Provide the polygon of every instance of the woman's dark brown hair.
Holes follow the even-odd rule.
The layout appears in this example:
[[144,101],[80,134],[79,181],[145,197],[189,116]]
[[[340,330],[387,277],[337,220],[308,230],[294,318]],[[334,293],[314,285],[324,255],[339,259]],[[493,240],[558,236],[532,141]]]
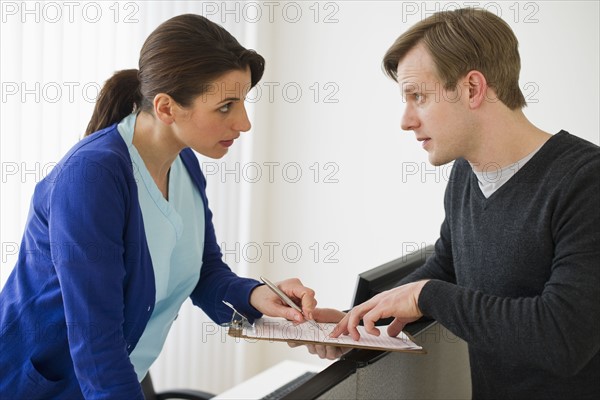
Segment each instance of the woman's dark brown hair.
[[265,62],[264,58],[254,51],[245,48],[228,32],[220,26],[199,15],[185,14],[168,19],[149,35],[140,51],[139,70],[133,69],[119,71],[106,81],[97,99],[92,117],[85,132],[85,136],[118,122],[134,111],[151,111],[154,97],[159,93],[166,93],[184,107],[190,106],[195,98],[209,90],[210,84],[228,71],[250,69],[252,87],[256,85],[263,75]]

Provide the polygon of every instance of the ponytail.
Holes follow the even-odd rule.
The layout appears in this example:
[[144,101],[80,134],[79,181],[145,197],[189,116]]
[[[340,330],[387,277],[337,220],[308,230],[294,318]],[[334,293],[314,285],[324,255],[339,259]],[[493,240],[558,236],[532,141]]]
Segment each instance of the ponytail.
[[152,112],[152,101],[158,93],[165,93],[172,97],[181,107],[189,107],[197,97],[207,91],[211,83],[229,71],[250,69],[252,88],[256,85],[263,75],[265,64],[264,58],[253,50],[246,49],[228,32],[222,27],[202,16],[193,14],[184,14],[172,18],[164,22],[149,35],[140,51],[139,70],[133,69],[118,71],[106,82],[98,97],[92,117],[86,130],[85,136],[118,122],[134,111]]
[[140,90],[140,83],[137,69],[129,69],[118,71],[106,81],[98,96],[93,113],[84,135],[84,137],[120,121],[135,110],[141,108],[142,96]]

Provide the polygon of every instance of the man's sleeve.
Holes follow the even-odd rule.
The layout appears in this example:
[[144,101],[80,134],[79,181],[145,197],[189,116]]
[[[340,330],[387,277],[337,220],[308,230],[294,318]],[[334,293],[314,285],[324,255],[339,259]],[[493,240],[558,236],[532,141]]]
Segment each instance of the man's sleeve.
[[456,283],[451,247],[451,235],[446,218],[443,222],[439,239],[436,241],[433,254],[429,256],[424,264],[409,275],[401,280],[400,285],[427,279],[435,279],[452,283]]
[[446,188],[444,198],[444,207],[446,214],[440,230],[440,235],[434,246],[434,251],[432,255],[428,257],[423,266],[422,266],[406,277],[401,280],[400,285],[426,279],[435,279],[452,283],[456,283],[452,253],[452,239],[449,224],[451,217],[449,213],[451,209],[450,204],[451,198],[451,183],[457,181],[458,167],[455,166],[452,170],[449,181],[450,182]]
[[600,300],[600,214],[598,210],[600,199],[599,160],[597,158],[578,170],[574,176],[565,177],[565,186],[553,211],[552,228],[555,246],[549,278],[541,294],[534,297],[509,298],[490,295],[440,280],[432,280],[423,287],[419,300],[419,306],[423,313],[434,318],[468,343],[470,347],[485,350],[490,349],[504,356],[508,363],[519,364],[550,372],[559,376],[572,376],[581,370],[600,350]]

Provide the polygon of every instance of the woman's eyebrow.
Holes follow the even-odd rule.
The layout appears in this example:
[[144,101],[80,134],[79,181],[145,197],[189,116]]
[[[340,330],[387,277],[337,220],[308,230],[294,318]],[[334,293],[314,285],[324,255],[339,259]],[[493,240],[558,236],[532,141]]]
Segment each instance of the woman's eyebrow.
[[240,101],[240,98],[236,97],[227,97],[216,104],[219,104],[232,101]]

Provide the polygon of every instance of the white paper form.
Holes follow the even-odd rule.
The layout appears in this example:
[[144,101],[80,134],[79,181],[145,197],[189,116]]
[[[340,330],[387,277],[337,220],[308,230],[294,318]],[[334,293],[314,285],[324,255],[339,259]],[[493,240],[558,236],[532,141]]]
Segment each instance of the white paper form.
[[343,347],[368,348],[372,349],[390,351],[405,351],[424,352],[422,347],[414,343],[403,331],[396,337],[387,336],[387,325],[377,327],[381,332],[380,336],[375,336],[367,333],[362,325],[357,327],[361,336],[359,340],[355,341],[349,336],[343,335],[337,338],[329,338],[336,324],[332,323],[318,323],[320,329],[307,322],[297,324],[282,318],[264,317],[256,320],[253,327],[247,326],[242,329],[241,337],[257,339],[261,340],[326,344]]

